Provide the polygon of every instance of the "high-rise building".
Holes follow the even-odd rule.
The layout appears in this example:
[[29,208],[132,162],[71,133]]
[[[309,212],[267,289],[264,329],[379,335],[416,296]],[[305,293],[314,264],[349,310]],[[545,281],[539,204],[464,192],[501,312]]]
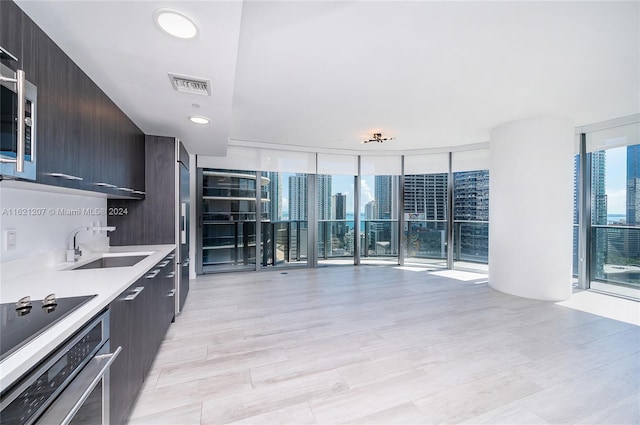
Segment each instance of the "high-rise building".
[[332,219],[339,220],[346,220],[346,214],[347,194],[338,193],[332,196]]
[[484,262],[488,260],[488,244],[489,196],[489,170],[474,170],[454,173],[454,235],[457,235],[454,246],[456,250],[454,257],[459,260],[479,261]]
[[447,220],[447,173],[433,174],[407,175],[404,180],[404,212],[423,214],[426,220]]
[[[596,151],[591,153],[591,201],[592,225],[607,225],[607,206],[606,183],[606,151],[601,151]],[[609,232],[597,232],[595,239],[595,258],[591,260],[594,262],[595,270],[594,278],[604,278],[604,266],[609,244],[608,240]]]
[[378,216],[378,210],[377,203],[374,199],[366,204],[365,205],[365,219],[368,220],[372,220],[377,218]]
[[489,170],[477,170],[477,171],[454,172],[454,220],[458,221],[489,221]]
[[[640,145],[627,146],[627,188],[626,211],[626,223],[630,226],[640,226]],[[640,259],[640,230],[625,229],[624,234],[624,251],[629,258],[633,258]]]
[[308,192],[307,177],[305,174],[297,174],[289,177],[289,194],[288,198],[289,204],[289,220],[296,221],[303,221],[307,220],[307,196]]
[[606,150],[591,152],[591,160],[592,164],[591,169],[591,188],[592,198],[591,202],[592,220],[592,224],[597,225],[607,225],[607,206],[606,183]]
[[378,215],[377,219],[390,219],[395,218],[395,211],[394,207],[395,205],[394,176],[385,176],[375,176],[375,185],[374,189],[375,197],[378,207]]
[[317,217],[319,221],[318,250],[318,255],[327,258],[333,255],[333,225],[325,220],[331,220],[332,188],[332,179],[331,175],[317,175]]
[[627,146],[627,185],[626,208],[626,223],[629,225],[640,225],[640,145]]
[[[396,197],[398,185],[398,176],[381,175],[383,176],[375,176],[374,185],[374,191],[375,201],[377,205],[377,219],[382,220],[397,220],[398,208]],[[398,235],[397,226],[390,222],[386,223],[370,223],[368,227],[368,234],[369,246],[363,247],[369,252],[381,253],[378,247],[381,242],[387,247],[385,254],[396,254],[398,247]]]
[[268,212],[270,221],[279,221],[283,219],[282,214],[282,183],[280,173],[276,172],[268,172],[267,175],[269,182],[267,186],[268,195],[270,200]]
[[318,220],[330,220],[331,218],[332,182],[331,175],[317,175],[318,203]]
[[579,224],[579,190],[580,168],[580,155],[574,155],[574,178],[573,211],[573,261],[572,265],[573,269],[573,274],[577,276],[578,274],[578,269],[579,261],[578,263],[579,246],[578,235],[579,229],[575,225]]

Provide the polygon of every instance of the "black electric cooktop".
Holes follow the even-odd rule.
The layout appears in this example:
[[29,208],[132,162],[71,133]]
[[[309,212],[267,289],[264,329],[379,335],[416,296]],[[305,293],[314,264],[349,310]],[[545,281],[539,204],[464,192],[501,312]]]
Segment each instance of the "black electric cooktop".
[[61,298],[48,298],[43,304],[43,300],[31,300],[29,304],[24,303],[20,305],[13,303],[0,304],[0,361],[49,328],[96,295],[85,296]]

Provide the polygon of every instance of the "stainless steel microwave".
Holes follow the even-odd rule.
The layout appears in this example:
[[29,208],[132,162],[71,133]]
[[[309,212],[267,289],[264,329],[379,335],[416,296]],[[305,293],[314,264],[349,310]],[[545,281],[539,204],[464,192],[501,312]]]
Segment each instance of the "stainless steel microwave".
[[15,72],[3,64],[0,64],[0,173],[3,178],[14,178],[36,180],[36,124],[37,88],[26,80],[24,72],[20,70]]

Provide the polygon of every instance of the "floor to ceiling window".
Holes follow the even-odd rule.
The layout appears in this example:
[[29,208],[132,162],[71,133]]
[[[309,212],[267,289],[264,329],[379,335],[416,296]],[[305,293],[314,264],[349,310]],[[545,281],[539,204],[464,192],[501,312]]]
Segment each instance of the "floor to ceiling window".
[[333,174],[319,174],[316,179],[317,191],[316,201],[317,205],[318,233],[317,239],[318,255],[318,262],[322,264],[343,264],[352,265],[354,256],[355,244],[354,191],[354,176]]
[[404,243],[404,264],[424,264],[447,268],[448,194],[448,180],[449,158],[448,154],[425,155],[406,156],[404,165],[405,171],[403,190],[403,203],[404,223],[403,227]]
[[640,295],[640,123],[623,126],[587,133],[586,146],[590,161],[591,193],[590,277],[589,288],[636,298]]
[[454,267],[476,269],[486,271],[488,262],[489,234],[489,153],[487,149],[457,152],[452,153],[453,189],[453,217]]
[[308,183],[307,173],[263,172],[263,177],[269,179],[265,189],[268,196],[268,203],[265,208],[267,215],[261,227],[263,244],[262,245],[262,266],[273,266],[278,267],[296,265],[306,265],[308,256]]
[[400,239],[399,235],[400,191],[399,178],[402,172],[401,158],[397,156],[361,156],[360,201],[360,212],[362,217],[360,255],[360,264],[398,264],[398,259]]
[[360,218],[356,211],[356,176],[358,172],[358,161],[356,156],[318,153],[316,163],[317,171],[315,192],[317,228],[316,242],[317,254],[317,263],[323,265],[354,265],[356,250],[359,241],[356,237],[357,231],[356,226]]

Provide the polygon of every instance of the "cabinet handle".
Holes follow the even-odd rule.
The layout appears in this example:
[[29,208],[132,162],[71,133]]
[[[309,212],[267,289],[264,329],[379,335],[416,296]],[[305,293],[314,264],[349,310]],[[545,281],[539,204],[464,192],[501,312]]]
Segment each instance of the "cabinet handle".
[[147,275],[144,277],[147,279],[151,279],[156,277],[160,271],[161,270],[157,269],[151,272]]
[[115,185],[103,182],[96,182],[98,183],[94,183],[94,185],[107,188],[117,188],[117,186]]
[[25,135],[25,123],[26,119],[25,100],[25,74],[23,70],[16,70],[16,78],[10,78],[2,77],[0,81],[4,81],[16,84],[17,100],[18,103],[17,108],[18,117],[17,118],[17,144],[16,159],[2,159],[2,162],[14,162],[16,165],[16,173],[24,173],[24,167],[25,145],[26,142]]
[[190,258],[188,258],[182,263],[184,264],[181,266],[186,267],[188,266],[190,262]]
[[81,177],[75,176],[67,174],[56,172],[47,173],[47,174],[53,177],[57,177],[62,178],[69,180],[74,180],[81,181],[84,179]]
[[171,260],[175,258],[175,254],[171,254],[167,256],[166,259]]
[[168,293],[168,297],[174,297],[175,295],[176,290],[174,289],[173,289]]
[[131,291],[133,292],[124,298],[126,302],[127,301],[131,301],[135,299],[144,289],[144,287],[137,287]]
[[170,272],[167,276],[167,278],[174,278],[175,276],[175,271]]
[[25,141],[25,74],[23,70],[18,70],[16,73],[16,81],[18,101],[18,120],[17,137],[18,139],[17,144],[16,167],[16,172],[20,173],[24,172]]
[[164,267],[168,265],[170,261],[169,260],[165,260],[158,264],[158,267]]

